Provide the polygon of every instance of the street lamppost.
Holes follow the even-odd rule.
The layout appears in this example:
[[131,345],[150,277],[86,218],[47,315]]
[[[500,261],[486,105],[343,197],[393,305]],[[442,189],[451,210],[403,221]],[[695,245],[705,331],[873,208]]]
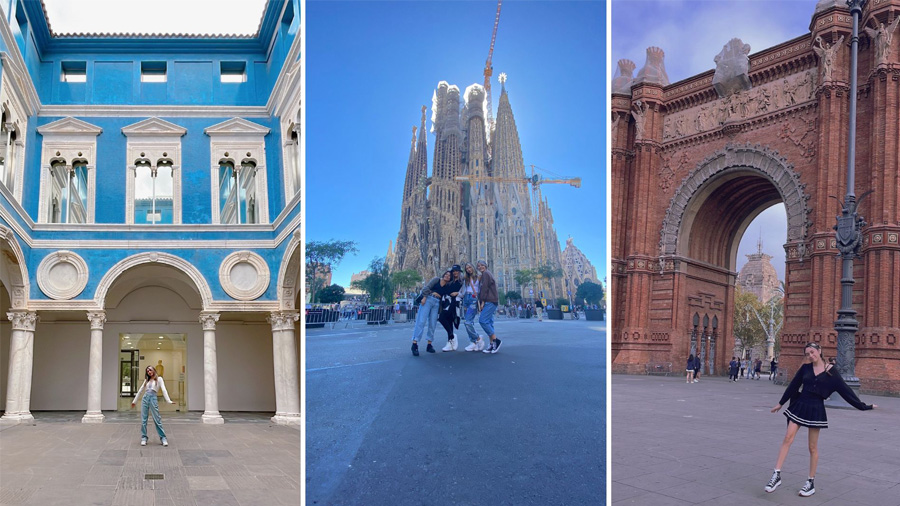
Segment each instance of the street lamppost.
[[[855,371],[855,336],[860,324],[856,318],[857,312],[852,308],[853,268],[853,260],[859,257],[859,252],[862,242],[861,228],[867,224],[857,211],[859,203],[870,191],[862,195],[858,202],[855,193],[855,164],[857,81],[858,35],[861,12],[867,0],[846,0],[851,12],[852,22],[849,109],[849,126],[847,171],[847,193],[843,203],[841,215],[837,217],[836,232],[836,244],[842,260],[841,295],[841,303],[834,329],[837,333],[837,367],[845,382],[857,391],[860,386]],[[835,398],[829,405],[840,408],[842,403]]]

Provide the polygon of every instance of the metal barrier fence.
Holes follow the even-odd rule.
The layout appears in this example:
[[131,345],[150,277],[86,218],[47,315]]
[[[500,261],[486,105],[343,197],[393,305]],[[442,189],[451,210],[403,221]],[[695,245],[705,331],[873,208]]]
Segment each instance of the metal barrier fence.
[[646,374],[649,375],[662,375],[667,376],[672,373],[672,362],[667,362],[665,363],[651,363],[645,364]]
[[392,323],[396,320],[403,320],[394,316],[400,314],[405,315],[408,322],[414,322],[419,308],[415,307],[395,312],[392,306],[383,307],[357,308],[347,307],[338,309],[322,308],[311,308],[306,310],[305,319],[305,328],[322,328],[326,326],[332,329],[342,324],[345,329],[356,325],[378,325]]

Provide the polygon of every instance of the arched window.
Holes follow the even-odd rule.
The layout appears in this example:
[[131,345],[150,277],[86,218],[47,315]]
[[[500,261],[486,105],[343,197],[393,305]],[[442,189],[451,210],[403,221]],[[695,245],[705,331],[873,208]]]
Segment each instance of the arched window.
[[155,165],[148,158],[140,158],[135,160],[134,199],[134,207],[133,224],[173,224],[173,168],[174,164],[172,160],[167,158],[156,159]]
[[58,158],[51,160],[50,168],[50,190],[47,220],[50,223],[87,223],[88,175],[87,160],[77,159],[70,166],[65,159]]

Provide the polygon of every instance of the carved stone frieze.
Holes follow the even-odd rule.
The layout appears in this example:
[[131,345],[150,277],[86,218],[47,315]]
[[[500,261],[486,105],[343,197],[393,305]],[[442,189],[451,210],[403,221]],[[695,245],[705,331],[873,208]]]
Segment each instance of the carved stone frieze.
[[799,175],[785,158],[779,156],[777,152],[761,146],[748,144],[744,145],[729,145],[703,160],[682,182],[670,201],[661,229],[660,256],[673,255],[677,253],[678,240],[681,234],[681,225],[692,199],[709,180],[741,170],[749,170],[759,171],[760,176],[767,178],[775,185],[783,199],[788,217],[788,242],[805,241],[809,227],[808,216],[810,210],[807,203],[810,197],[805,191],[805,184],[801,183]]
[[268,314],[267,319],[272,326],[272,330],[276,332],[284,330],[293,330],[296,322],[299,318],[299,313],[295,311],[278,311]]
[[97,312],[88,312],[87,317],[90,322],[91,330],[102,330],[107,319],[105,311],[99,311]]
[[816,70],[812,69],[759,86],[748,91],[742,91],[710,102],[668,115],[664,120],[663,131],[663,141],[667,142],[697,134],[717,130],[726,124],[741,122],[755,117],[762,116],[809,101],[815,97]]
[[12,311],[7,313],[7,317],[12,323],[12,330],[21,330],[34,332],[37,320],[37,313],[33,311]]
[[216,324],[220,317],[219,313],[201,313],[199,317],[200,322],[204,331],[214,331],[216,327]]

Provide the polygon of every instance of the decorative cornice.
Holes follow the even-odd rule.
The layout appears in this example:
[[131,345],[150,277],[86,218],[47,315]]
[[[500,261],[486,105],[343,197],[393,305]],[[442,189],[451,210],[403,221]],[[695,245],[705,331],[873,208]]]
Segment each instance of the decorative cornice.
[[152,117],[122,128],[121,130],[124,135],[131,138],[152,137],[180,137],[186,134],[187,129],[175,124],[161,119],[157,117]]
[[79,119],[70,116],[41,126],[36,129],[38,133],[44,136],[52,135],[56,134],[61,135],[77,135],[81,134],[98,136],[103,131],[102,128]]

